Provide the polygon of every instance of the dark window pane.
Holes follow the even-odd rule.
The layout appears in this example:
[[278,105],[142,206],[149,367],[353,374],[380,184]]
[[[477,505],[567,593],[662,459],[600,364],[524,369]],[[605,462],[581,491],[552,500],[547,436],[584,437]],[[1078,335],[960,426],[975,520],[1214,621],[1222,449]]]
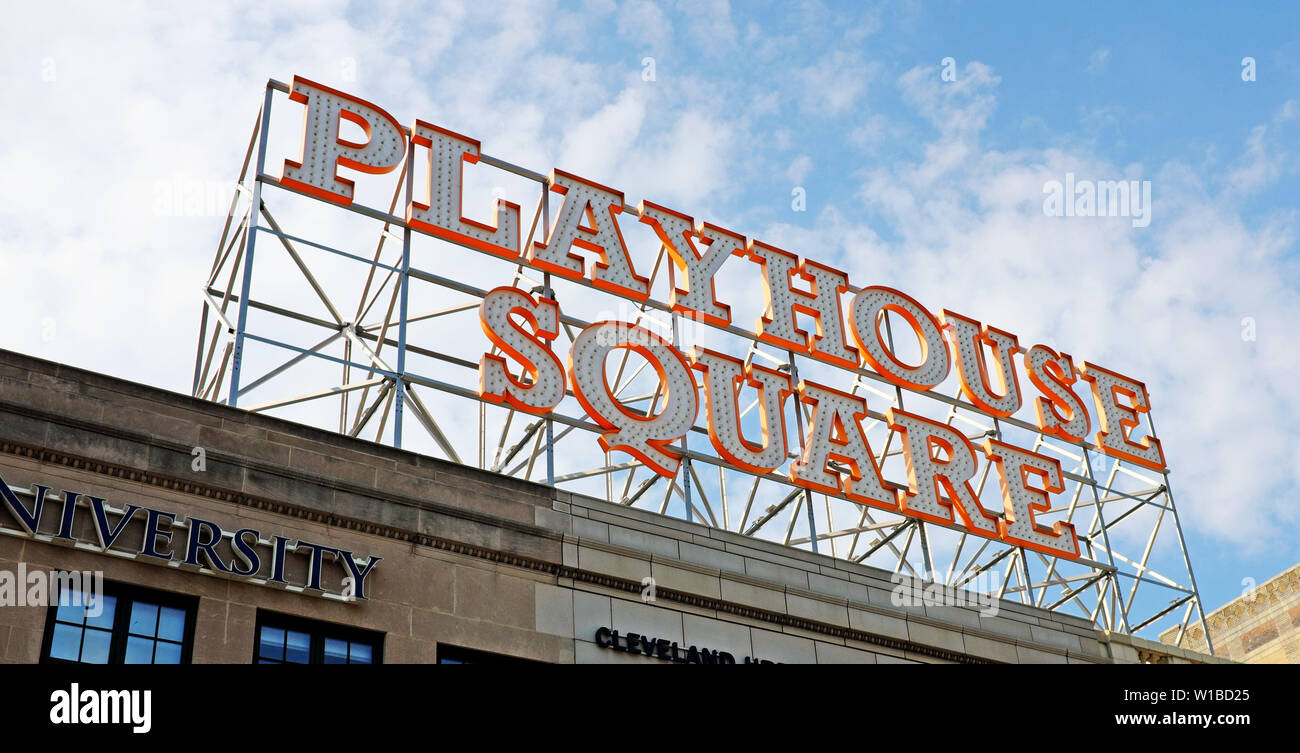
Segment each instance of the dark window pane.
[[160,609],[157,636],[162,639],[180,642],[184,641],[185,614],[184,610],[168,607],[164,607]]
[[99,601],[103,603],[98,617],[90,613],[94,610],[87,610],[86,619],[86,624],[92,627],[96,627],[111,630],[113,626],[117,598],[113,596],[103,596]]
[[263,625],[259,649],[259,656],[282,661],[284,654],[285,630]]
[[106,630],[86,629],[83,639],[80,661],[84,663],[103,664],[108,663],[112,632]]
[[178,643],[172,643],[164,641],[158,641],[155,648],[154,664],[181,664],[182,645]]
[[136,636],[132,636],[128,638],[126,653],[124,660],[124,664],[149,664],[153,663],[153,651],[154,641],[150,639]]
[[[380,644],[365,640],[370,631],[355,630],[342,626],[285,616],[259,614],[259,622],[265,621],[259,628],[261,639],[254,661],[258,663],[331,664],[374,664],[382,658]],[[277,646],[269,646],[273,638]]]
[[348,642],[332,638],[325,638],[324,664],[344,664],[348,663]]
[[285,658],[285,662],[305,664],[310,662],[310,634],[293,631],[287,631]]
[[55,623],[54,631],[50,649],[50,657],[74,661],[78,660],[82,633],[82,628]]
[[128,634],[153,637],[157,632],[158,607],[153,604],[137,601],[132,606]]

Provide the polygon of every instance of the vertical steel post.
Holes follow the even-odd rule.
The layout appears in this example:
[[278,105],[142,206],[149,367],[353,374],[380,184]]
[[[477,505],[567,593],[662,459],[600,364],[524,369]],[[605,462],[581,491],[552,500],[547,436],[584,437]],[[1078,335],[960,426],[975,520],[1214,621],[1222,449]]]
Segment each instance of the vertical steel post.
[[[1102,508],[1103,503],[1096,487],[1097,481],[1092,465],[1089,452],[1086,445],[1079,445],[1084,457],[1090,483],[1089,486],[1093,494],[1098,521],[1106,551],[1108,563],[1113,569],[1113,585],[1112,594],[1117,593],[1119,589],[1118,572],[1113,555]],[[1115,617],[1119,616],[1121,629],[1125,633],[1131,633],[1128,623],[1126,610],[1120,602],[1111,613],[1112,627]]]
[[[682,478],[685,506],[685,518],[687,522],[693,522],[693,515],[690,472],[690,458],[684,455],[679,473]],[[675,311],[670,314],[671,320],[672,345],[680,350],[678,316]],[[682,445],[684,451],[689,449],[689,428],[682,438]],[[698,401],[698,393],[694,396]],[[665,394],[665,404],[667,404],[667,398]]]
[[[404,409],[407,341],[409,288],[412,233],[409,225],[405,225],[403,231],[403,248],[400,277],[400,302],[397,374],[394,420],[394,447],[402,449]],[[414,143],[413,138],[407,137],[407,163],[405,167],[405,207],[410,207],[413,196]]]
[[206,340],[206,328],[208,320],[208,305],[205,300],[202,304],[202,308],[198,342],[191,395],[195,397],[199,397],[199,388],[201,376],[201,370],[203,358],[203,350]]
[[[553,422],[549,413],[546,418],[545,430],[547,486],[555,487],[554,441]],[[549,187],[546,182],[541,182],[541,201],[543,216],[543,237],[549,239],[550,230],[549,213]],[[555,294],[551,287],[551,273],[545,273],[543,282],[546,297],[555,300]],[[524,243],[529,244],[533,243],[533,238],[527,238]],[[524,253],[526,249],[521,248],[520,253]]]
[[255,178],[249,213],[249,225],[245,242],[244,268],[239,305],[239,309],[232,363],[231,381],[228,400],[230,406],[237,407],[241,372],[244,340],[251,287],[255,243],[259,224],[258,217],[261,206],[262,177],[264,170],[273,90],[269,82],[265,91],[262,110]]
[[[804,488],[804,503],[807,510],[807,519],[809,530],[809,539],[812,550],[815,554],[819,552],[816,533],[812,494],[811,490]],[[796,393],[795,400],[795,409],[801,456],[805,448],[806,441],[803,417],[803,407]],[[797,367],[793,351],[787,350],[788,363],[792,382],[797,388],[798,380]]]
[[[1210,655],[1214,655],[1214,649],[1199,590],[1190,559],[1179,516],[1177,510],[1173,509],[1175,525],[1184,562],[1187,569],[1192,591],[1195,595],[1197,610],[1204,633],[1207,649]],[[1169,472],[1167,467],[1161,472],[1164,481],[1165,493],[1170,508],[1175,508],[1172,491],[1169,480]],[[1157,436],[1154,427],[1154,422],[1149,411],[1146,414],[1148,424],[1149,436],[1153,437]]]

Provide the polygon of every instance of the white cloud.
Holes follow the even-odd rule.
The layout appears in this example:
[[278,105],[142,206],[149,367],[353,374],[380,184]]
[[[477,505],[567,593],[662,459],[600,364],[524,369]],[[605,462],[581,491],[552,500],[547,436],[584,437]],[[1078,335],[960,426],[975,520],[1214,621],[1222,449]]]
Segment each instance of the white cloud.
[[788,179],[792,184],[797,185],[803,184],[806,177],[813,169],[813,164],[811,158],[806,155],[800,155],[793,159],[787,168],[785,174]]
[[707,55],[720,56],[737,45],[738,33],[731,16],[731,8],[728,0],[679,0],[677,8],[691,20],[687,29]]
[[1099,75],[1105,71],[1110,57],[1110,50],[1107,48],[1101,48],[1096,50],[1090,55],[1088,64],[1086,68],[1086,72],[1092,75]]
[[637,140],[646,112],[642,91],[638,89],[625,89],[615,101],[605,106],[589,117],[568,130],[557,166],[564,170],[597,180],[612,182],[612,175],[630,148]]
[[1295,169],[1296,158],[1286,150],[1287,138],[1279,133],[1290,123],[1300,118],[1300,100],[1291,99],[1286,102],[1268,123],[1255,126],[1248,137],[1244,154],[1235,161],[1226,179],[1227,190],[1234,196],[1246,196],[1274,182],[1286,171]]
[[618,12],[617,30],[621,37],[653,52],[666,49],[669,45],[672,37],[672,24],[659,6],[649,0],[629,0]]
[[[939,138],[926,145],[923,159],[870,171],[859,194],[869,207],[887,217],[899,240],[886,246],[888,261],[874,244],[868,254],[850,247],[844,239],[871,235],[871,229],[836,220],[802,244],[807,248],[840,249],[840,262],[856,284],[894,284],[933,308],[945,307],[1017,333],[1023,346],[1043,342],[1147,382],[1154,418],[1173,472],[1173,483],[1184,526],[1255,549],[1283,540],[1300,516],[1286,492],[1300,483],[1295,447],[1300,445],[1300,397],[1292,387],[1300,356],[1290,339],[1287,324],[1300,305],[1295,249],[1300,223],[1294,213],[1280,214],[1257,226],[1247,222],[1232,197],[1233,187],[1266,185],[1278,173],[1251,170],[1234,178],[1222,194],[1207,193],[1184,165],[1171,162],[1149,177],[1090,153],[1040,149],[1001,153],[981,149],[977,137],[994,106],[997,77],[982,65],[971,64],[957,86],[940,83],[930,70],[916,69],[901,77],[906,97],[941,130]],[[1042,185],[1071,171],[1104,179],[1147,178],[1154,182],[1155,211],[1150,227],[1139,230],[1123,219],[1045,217],[1041,209]],[[1282,153],[1257,130],[1243,147],[1245,164],[1278,163]],[[1243,341],[1241,320],[1248,315],[1258,323],[1258,341]],[[1289,104],[1273,120],[1286,120]]]
[[858,102],[879,69],[879,63],[865,63],[858,54],[837,50],[822,56],[815,64],[794,71],[793,77],[798,88],[801,107],[808,112],[833,115],[843,113]]

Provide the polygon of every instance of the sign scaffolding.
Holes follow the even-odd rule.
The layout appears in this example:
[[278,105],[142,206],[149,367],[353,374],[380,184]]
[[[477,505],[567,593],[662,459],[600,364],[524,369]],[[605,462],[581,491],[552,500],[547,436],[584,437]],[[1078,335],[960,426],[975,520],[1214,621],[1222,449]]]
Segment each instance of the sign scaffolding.
[[[420,120],[405,128],[373,105],[305,80],[268,83],[203,293],[193,395],[693,522],[881,568],[942,586],[968,589],[1085,617],[1104,630],[1152,636],[1176,626],[1178,645],[1195,619],[1209,635],[1144,386],[1086,361],[1076,373],[1069,357],[1041,345],[1023,350],[1012,335],[948,311],[937,317],[897,290],[849,285],[843,273],[653,204],[624,205],[621,193],[558,170],[542,175],[481,152],[478,143]],[[463,197],[494,196],[493,222],[470,221]],[[1043,397],[1021,396],[1015,354]],[[1070,389],[1076,381],[1096,397],[1085,401]],[[590,276],[578,251],[593,254]],[[832,313],[852,310],[849,326]],[[753,329],[736,324],[752,312]],[[267,170],[285,159],[279,177]]]

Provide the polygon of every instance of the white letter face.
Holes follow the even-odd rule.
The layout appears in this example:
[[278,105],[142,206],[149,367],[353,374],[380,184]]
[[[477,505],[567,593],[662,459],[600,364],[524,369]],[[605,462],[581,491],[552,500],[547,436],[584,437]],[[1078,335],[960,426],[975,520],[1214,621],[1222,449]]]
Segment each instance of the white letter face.
[[[856,369],[860,361],[860,354],[847,344],[840,295],[849,288],[846,273],[806,260],[801,261],[793,254],[757,241],[750,241],[748,256],[763,267],[767,306],[755,329],[760,339],[776,346],[796,351],[843,368]],[[796,313],[804,313],[815,318],[817,333],[809,333],[799,327],[796,321]],[[810,285],[811,293],[793,288],[793,279],[796,274]]]
[[[1131,432],[1139,425],[1139,414],[1150,411],[1146,388],[1142,383],[1084,361],[1081,370],[1084,379],[1090,381],[1102,428],[1095,436],[1098,447],[1105,454],[1132,462],[1152,470],[1163,471],[1166,466],[1160,441],[1151,435],[1138,442],[1132,441]],[[1130,405],[1120,404],[1121,394]]]
[[[484,354],[480,361],[480,394],[486,401],[506,403],[519,410],[535,414],[545,413],[557,407],[565,395],[566,383],[564,369],[548,344],[558,335],[559,321],[558,305],[554,300],[543,298],[535,300],[525,292],[511,287],[501,287],[488,292],[480,307],[480,322],[484,332],[495,345],[524,367],[530,381],[516,378],[510,374],[505,359],[493,354]],[[521,317],[533,328],[531,334],[512,319],[512,313]]]
[[1072,360],[1069,355],[1056,353],[1044,345],[1036,345],[1025,354],[1026,368],[1031,381],[1043,395],[1035,401],[1038,423],[1044,434],[1055,436],[1070,442],[1082,442],[1090,429],[1090,419],[1082,400],[1072,389],[1076,381]]
[[[302,151],[299,161],[285,160],[281,183],[325,200],[346,206],[353,202],[354,182],[338,176],[338,167],[349,167],[366,173],[381,174],[394,170],[405,156],[406,140],[401,128],[391,115],[374,105],[295,76],[289,98],[306,105]],[[364,144],[347,141],[339,134],[343,118],[353,122],[365,132],[367,140]]]
[[[999,538],[998,519],[982,507],[969,481],[976,475],[978,464],[974,449],[966,437],[951,426],[891,408],[886,414],[891,428],[903,433],[910,488],[901,498],[902,508],[907,515],[947,525],[960,521],[970,531],[989,538]],[[941,450],[947,458],[936,459],[935,449]]]
[[[694,368],[703,372],[710,439],[720,456],[736,466],[752,473],[767,474],[784,463],[788,452],[785,436],[784,404],[792,392],[791,377],[786,374],[754,365],[746,367],[742,361],[710,350],[695,347],[690,354]],[[760,411],[762,443],[758,444],[746,440],[742,433],[738,397],[741,386],[746,382],[759,390],[758,404]]]
[[538,268],[571,279],[582,279],[584,270],[584,259],[571,251],[574,246],[599,254],[591,273],[591,282],[596,287],[641,301],[649,298],[649,281],[635,273],[617,222],[617,215],[622,212],[623,197],[621,193],[555,169],[551,178],[551,189],[565,196],[546,244],[534,243],[529,251],[529,261]]
[[[941,315],[942,320],[953,336],[962,391],[974,405],[985,412],[998,417],[1009,417],[1019,409],[1023,401],[1013,360],[1014,354],[1019,351],[1018,340],[1015,335],[985,325],[945,309]],[[989,374],[985,356],[985,345],[991,347],[997,360],[999,386],[995,388]]]
[[[690,313],[708,323],[725,327],[731,323],[730,308],[717,300],[714,278],[729,255],[744,255],[745,238],[707,223],[697,229],[692,218],[643,200],[640,206],[641,222],[651,225],[669,253],[674,265],[669,268],[673,278],[671,305],[675,311]],[[696,243],[697,239],[708,244],[706,250],[701,253]],[[681,272],[685,272],[685,288],[680,285]]]
[[[641,327],[621,322],[605,321],[589,325],[575,339],[569,356],[569,372],[575,396],[591,418],[607,431],[598,440],[605,452],[621,450],[629,453],[659,474],[671,478],[678,470],[681,454],[667,445],[680,439],[694,423],[698,408],[697,387],[690,369],[682,355],[666,340]],[[635,413],[619,402],[612,392],[606,379],[605,361],[615,348],[629,348],[648,360],[659,376],[661,388],[666,392],[661,413],[653,416]]]
[[[1051,506],[1049,495],[1063,493],[1064,487],[1059,461],[988,438],[984,443],[985,454],[997,467],[1005,505],[1005,517],[1000,523],[1001,538],[1006,542],[1056,556],[1074,559],[1079,557],[1078,542],[1073,524],[1058,522],[1050,529],[1037,525],[1033,512],[1047,512]],[[1040,475],[1043,485],[1041,489],[1028,486],[1029,474]]]
[[463,168],[465,163],[477,163],[480,155],[480,142],[417,120],[413,132],[413,144],[429,148],[427,204],[412,201],[408,211],[408,220],[413,228],[453,242],[462,243],[512,260],[519,255],[519,206],[501,199],[497,199],[492,226],[464,218],[463,206]]
[[[861,504],[897,512],[897,491],[884,481],[860,422],[868,415],[865,398],[804,380],[798,386],[801,401],[814,407],[801,459],[791,463],[788,476],[795,485],[831,494],[841,494],[848,499]],[[832,460],[837,460],[848,466],[848,477],[827,464]]]
[[[946,379],[951,367],[950,353],[938,322],[930,312],[913,299],[898,291],[884,287],[869,287],[861,291],[853,300],[851,325],[854,337],[865,358],[875,371],[893,383],[913,389],[928,390],[938,385]],[[912,366],[903,362],[896,357],[881,330],[882,312],[891,312],[899,315],[909,324],[922,346],[923,358],[919,365]]]

